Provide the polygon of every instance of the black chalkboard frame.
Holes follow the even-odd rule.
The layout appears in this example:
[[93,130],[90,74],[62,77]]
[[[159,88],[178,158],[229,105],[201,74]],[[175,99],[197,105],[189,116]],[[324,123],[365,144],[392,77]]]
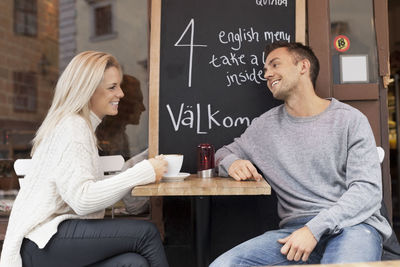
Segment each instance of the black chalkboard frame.
[[[161,37],[161,20],[162,4],[164,0],[150,0],[150,12],[151,16],[150,21],[150,43],[149,60],[150,58],[149,67],[149,135],[149,157],[153,157],[159,153],[159,122],[160,98],[159,100],[160,92],[160,59]],[[295,21],[295,32],[296,42],[306,43],[306,0],[293,0],[296,1]],[[263,0],[258,1],[262,4]]]

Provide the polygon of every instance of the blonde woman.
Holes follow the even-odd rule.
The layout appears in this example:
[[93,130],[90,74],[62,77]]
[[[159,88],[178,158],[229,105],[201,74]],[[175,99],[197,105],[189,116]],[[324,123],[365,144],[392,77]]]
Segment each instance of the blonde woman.
[[140,162],[133,167],[111,178],[105,179],[100,167],[98,152],[94,131],[105,115],[117,115],[119,101],[124,95],[120,87],[122,74],[120,66],[114,57],[107,53],[88,51],[79,54],[73,58],[61,76],[57,84],[52,105],[33,142],[32,157],[32,167],[25,177],[24,184],[17,197],[12,210],[1,256],[0,265],[9,267],[20,266],[130,266],[168,266],[159,234],[154,225],[145,221],[123,220],[103,220],[104,209],[119,200],[135,186],[159,181],[166,170],[167,163],[161,156]]

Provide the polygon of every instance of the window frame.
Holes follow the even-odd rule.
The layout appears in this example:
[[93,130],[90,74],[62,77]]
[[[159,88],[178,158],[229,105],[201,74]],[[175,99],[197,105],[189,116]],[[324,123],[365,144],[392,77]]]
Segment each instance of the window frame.
[[[29,37],[38,37],[38,0],[14,0],[13,5],[14,3],[13,25],[13,29],[15,34],[17,35]],[[24,16],[23,17],[22,27],[19,20],[17,19],[18,15]],[[34,23],[27,21],[29,16],[32,16],[34,19]],[[27,1],[31,2],[32,9],[27,8],[28,5],[26,3]],[[21,5],[25,7],[25,8],[18,7]],[[29,32],[32,27],[33,32]]]
[[[367,116],[374,134],[377,145],[383,147],[387,154],[389,151],[389,137],[388,126],[387,87],[390,73],[389,68],[388,6],[387,1],[373,0],[374,16],[374,23],[376,36],[378,61],[378,83],[363,83],[333,84],[332,65],[331,50],[330,11],[329,0],[307,0],[307,23],[308,43],[313,49],[320,62],[320,73],[316,85],[316,93],[321,97],[326,98],[333,97],[345,102],[357,108]],[[389,220],[392,221],[391,182],[390,174],[389,157],[386,156],[382,164],[382,176],[384,201],[387,207]]]
[[[90,22],[89,20],[90,26],[90,38],[89,36],[90,41],[95,42],[113,39],[117,38],[118,34],[118,33],[115,29],[115,0],[86,0],[90,8]],[[96,16],[95,14],[97,9],[106,6],[111,6],[111,32],[107,34],[101,35],[96,35]]]
[[36,113],[37,111],[38,82],[38,80],[36,72],[30,71],[13,71],[13,82],[14,86],[13,91],[13,110],[16,112],[27,112],[32,113],[32,112]]

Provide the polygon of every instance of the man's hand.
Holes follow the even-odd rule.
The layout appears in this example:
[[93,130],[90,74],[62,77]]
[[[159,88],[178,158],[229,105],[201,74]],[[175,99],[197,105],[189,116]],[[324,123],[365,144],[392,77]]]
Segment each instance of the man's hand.
[[284,244],[281,250],[281,254],[287,255],[287,259],[290,261],[294,260],[295,261],[299,261],[300,259],[304,262],[308,260],[309,256],[315,247],[317,243],[317,241],[312,233],[307,226],[305,226],[295,231],[290,235],[285,238],[277,240],[279,243]]
[[259,182],[263,177],[259,174],[254,166],[250,161],[246,160],[237,160],[233,162],[229,168],[228,173],[230,176],[239,181],[241,180],[254,179]]

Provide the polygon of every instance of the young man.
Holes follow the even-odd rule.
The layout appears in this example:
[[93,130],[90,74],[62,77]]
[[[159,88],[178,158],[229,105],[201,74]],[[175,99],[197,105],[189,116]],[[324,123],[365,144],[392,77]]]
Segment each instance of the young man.
[[278,213],[280,217],[280,229],[267,232],[235,247],[222,255],[213,262],[210,266],[241,266],[297,264],[304,262],[311,264],[374,261],[381,260],[382,241],[391,235],[391,227],[379,211],[382,198],[381,170],[373,134],[367,119],[361,112],[335,99],[322,99],[315,94],[314,88],[319,70],[319,62],[310,48],[299,43],[274,43],[266,48],[265,76],[268,86],[274,97],[284,101],[283,105],[273,108],[256,119],[244,133],[232,143],[217,151],[216,158],[221,176],[231,176],[237,180],[262,179],[254,165],[258,167],[277,194],[278,200]]

